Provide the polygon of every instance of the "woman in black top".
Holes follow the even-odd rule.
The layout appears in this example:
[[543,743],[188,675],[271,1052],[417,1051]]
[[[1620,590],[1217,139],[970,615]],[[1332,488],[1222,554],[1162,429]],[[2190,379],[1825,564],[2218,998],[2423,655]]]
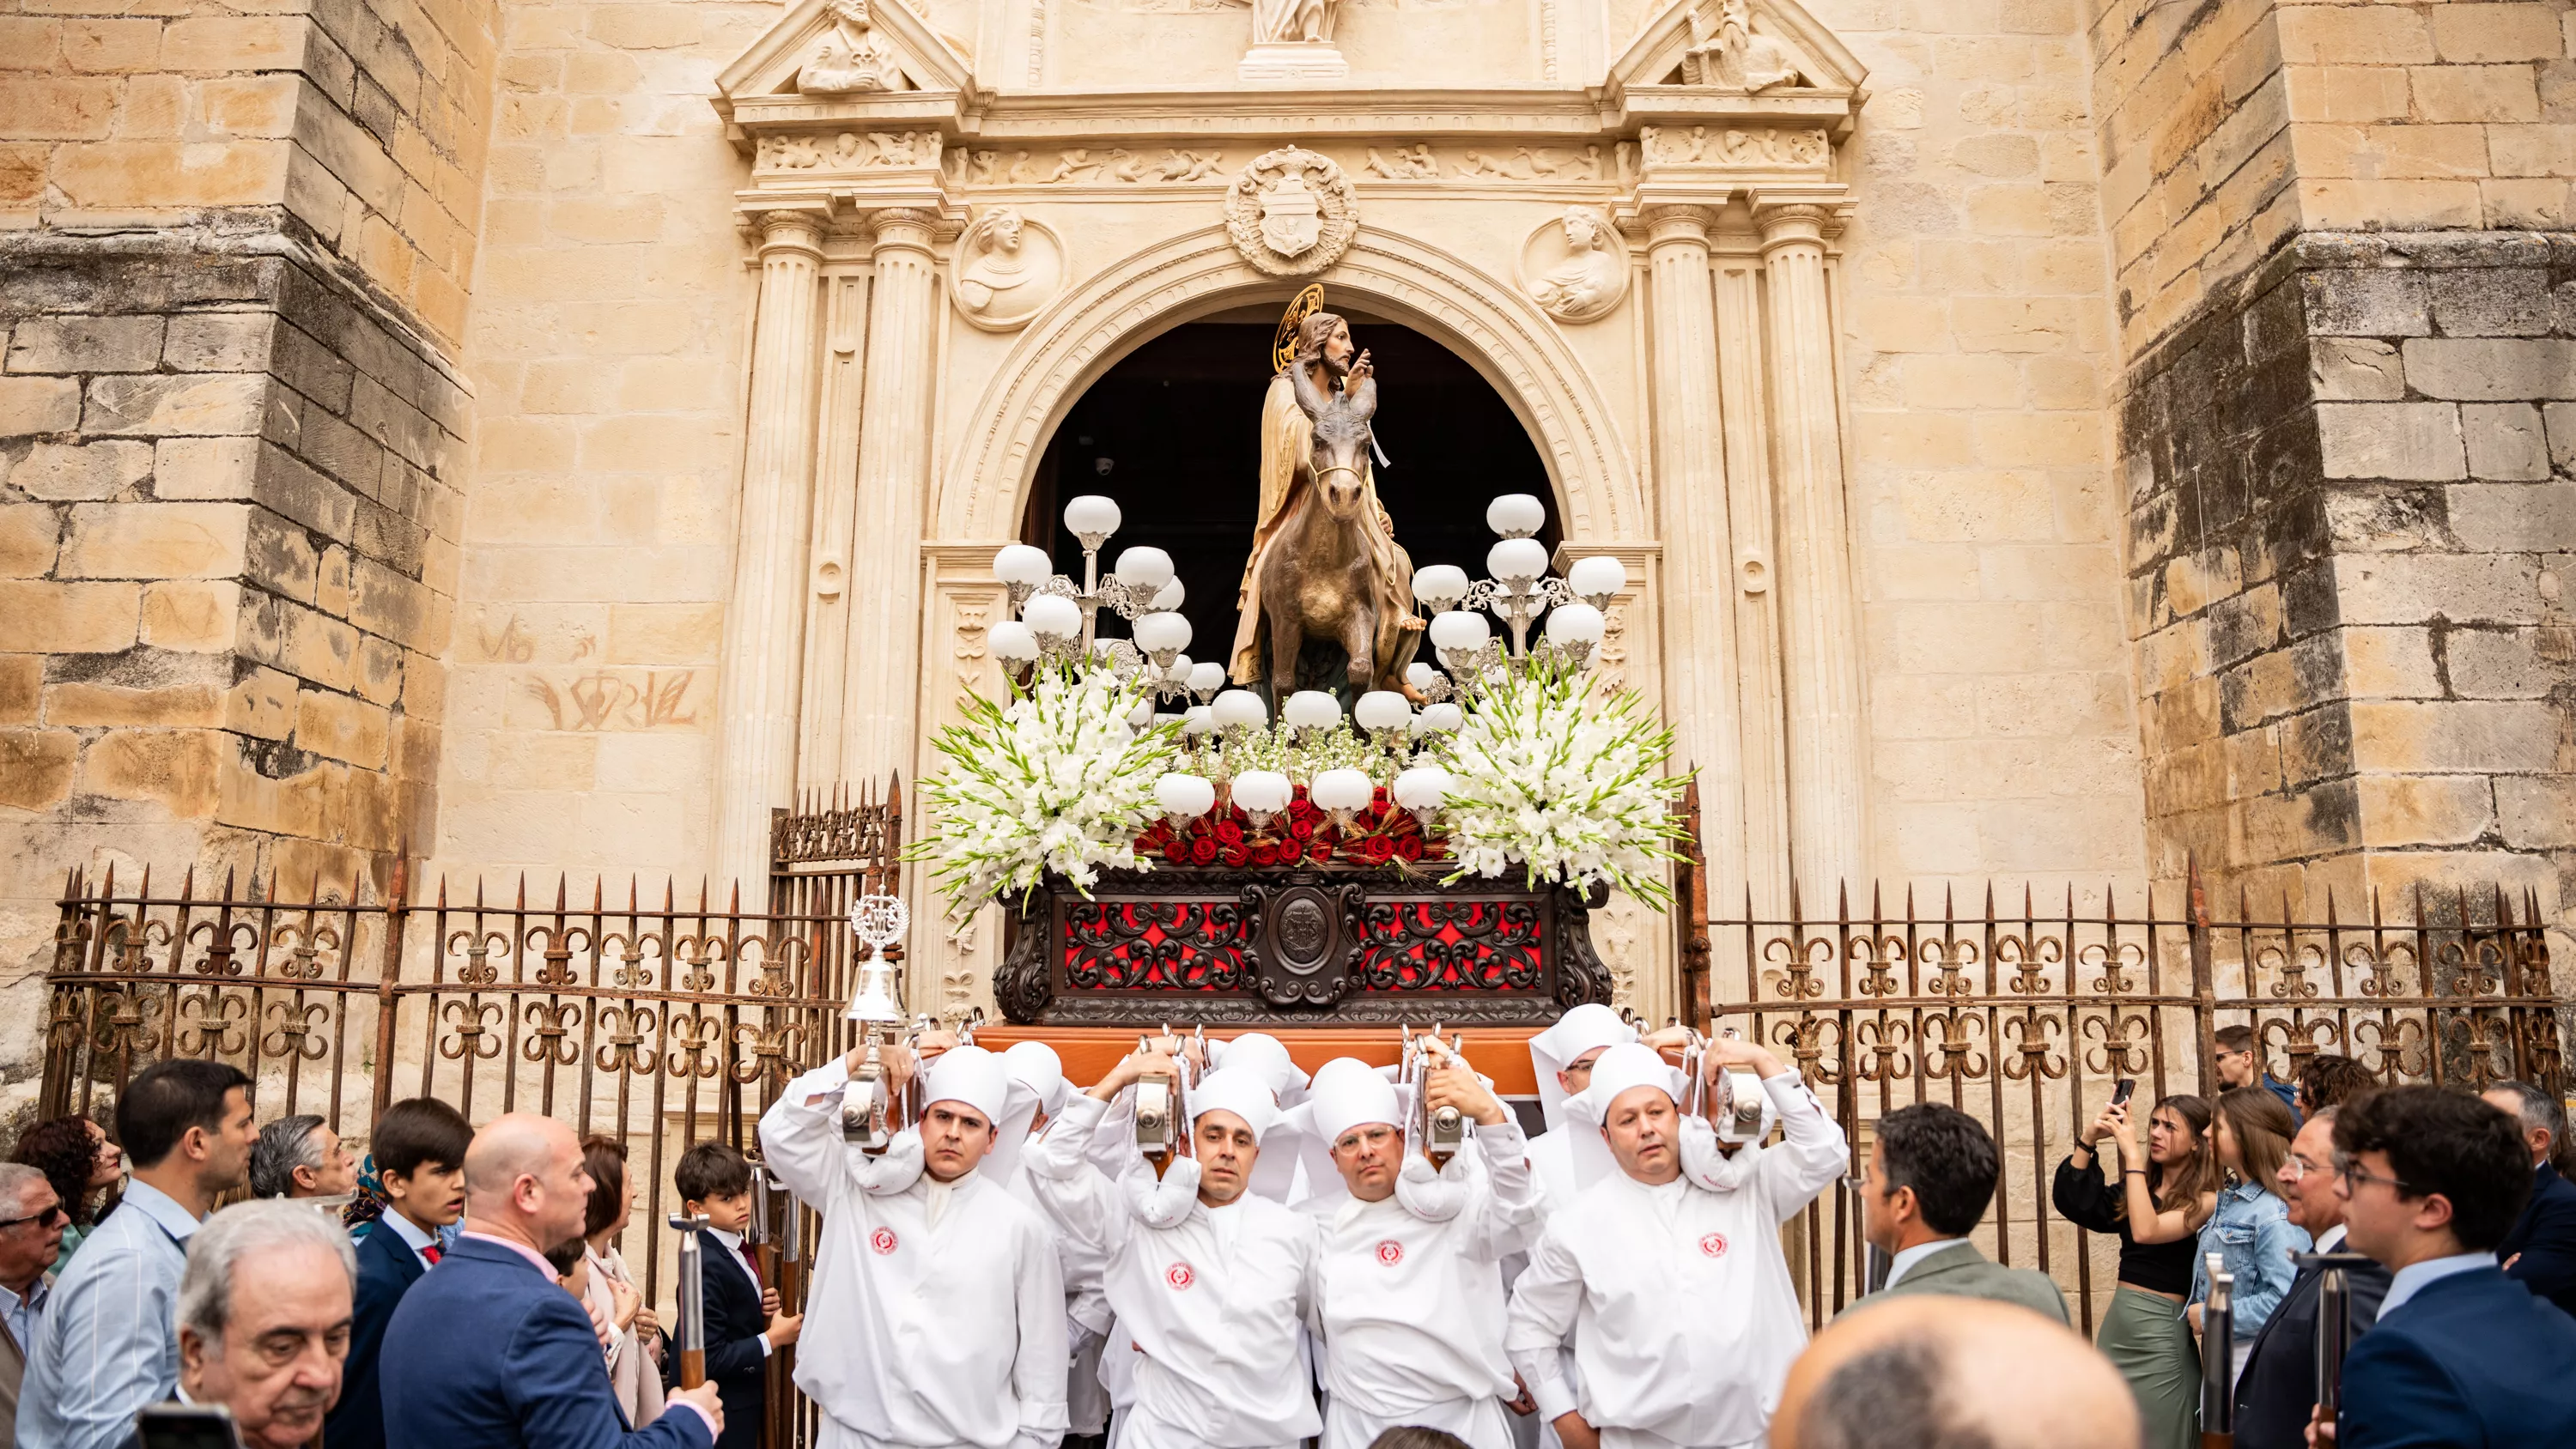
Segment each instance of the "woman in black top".
[[[2116,1235],[2120,1242],[2117,1288],[2097,1334],[2098,1345],[2129,1380],[2142,1412],[2145,1449],[2194,1449],[2198,1442],[2197,1405],[2200,1372],[2197,1350],[2181,1307],[2192,1283],[2195,1230],[2214,1205],[2217,1173],[2206,1142],[2210,1106],[2199,1096],[2179,1094],[2160,1100],[2151,1116],[2147,1141],[2141,1146],[2125,1105],[2109,1107],[2083,1131],[2079,1145],[2057,1169],[2051,1197],[2061,1215],[2085,1230]],[[2107,1183],[2097,1164],[2098,1144],[2108,1136],[2119,1146],[2121,1178]]]

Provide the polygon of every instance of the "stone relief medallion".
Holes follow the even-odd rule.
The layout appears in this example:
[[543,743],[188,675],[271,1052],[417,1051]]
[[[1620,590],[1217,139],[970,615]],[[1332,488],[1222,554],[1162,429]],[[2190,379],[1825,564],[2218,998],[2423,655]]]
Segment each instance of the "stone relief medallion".
[[1007,331],[1024,325],[1060,293],[1067,274],[1067,255],[1061,239],[1050,228],[1013,207],[1003,206],[985,210],[962,235],[950,264],[950,297],[968,324],[987,331]]
[[1358,218],[1353,184],[1333,160],[1295,146],[1268,151],[1251,162],[1231,183],[1226,202],[1227,230],[1236,249],[1257,269],[1272,276],[1295,277],[1321,272],[1340,258],[1357,232]]
[[1577,324],[1597,321],[1616,309],[1626,292],[1631,274],[1626,245],[1598,208],[1575,205],[1538,227],[1526,240],[1521,254],[1520,277],[1524,291],[1546,312],[1561,323]]

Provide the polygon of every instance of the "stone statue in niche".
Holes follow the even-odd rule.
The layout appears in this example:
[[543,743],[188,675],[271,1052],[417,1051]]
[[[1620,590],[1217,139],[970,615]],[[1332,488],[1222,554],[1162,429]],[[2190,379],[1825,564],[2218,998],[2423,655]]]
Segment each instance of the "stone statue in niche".
[[952,267],[951,297],[970,324],[985,330],[1007,330],[1024,324],[1056,296],[1065,274],[1063,247],[1052,231],[1026,217],[1017,208],[1005,206],[985,211],[961,238]]
[[894,90],[902,86],[897,56],[873,30],[868,0],[828,0],[829,23],[799,75],[798,88],[802,94],[840,94]]
[[1252,0],[1255,44],[1330,44],[1339,0]]
[[1686,84],[1750,93],[1790,84],[1807,84],[1790,52],[1776,41],[1753,32],[1749,0],[1715,0],[1690,12],[1692,43],[1684,57],[1684,80]]
[[1610,313],[1624,296],[1630,273],[1628,261],[1606,219],[1597,209],[1571,205],[1558,219],[1539,228],[1524,246],[1523,274],[1529,295],[1551,316],[1566,323],[1592,322]]

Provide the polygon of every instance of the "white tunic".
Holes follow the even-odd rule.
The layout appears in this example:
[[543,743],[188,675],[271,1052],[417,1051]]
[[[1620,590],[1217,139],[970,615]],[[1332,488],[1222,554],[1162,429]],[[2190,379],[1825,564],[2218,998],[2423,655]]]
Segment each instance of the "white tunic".
[[848,1077],[842,1059],[793,1081],[759,1124],[764,1157],[772,1170],[822,1217],[795,1382],[824,1412],[824,1443],[861,1446],[974,1446],[978,1449],[1035,1449],[1056,1444],[1066,1430],[1065,1301],[1054,1244],[1038,1214],[977,1172],[944,1187],[923,1177],[896,1191],[865,1190],[886,1168],[841,1139],[838,1096]]
[[[1262,1449],[1292,1445],[1319,1432],[1320,1422],[1301,1360],[1300,1333],[1314,1248],[1312,1224],[1303,1216],[1250,1192],[1221,1209],[1197,1203],[1176,1227],[1157,1229],[1137,1219],[1119,1185],[1106,1182],[1084,1156],[1107,1104],[1078,1096],[1028,1155],[1033,1185],[1075,1233],[1106,1245],[1105,1292],[1120,1334],[1139,1348],[1134,1405],[1121,1424],[1121,1449]],[[1126,1170],[1151,1176],[1140,1156]]]
[[1471,1155],[1453,1160],[1446,1176],[1467,1176],[1473,1184],[1464,1207],[1445,1222],[1417,1218],[1395,1197],[1372,1203],[1345,1197],[1320,1214],[1313,1296],[1319,1323],[1327,1399],[1325,1449],[1362,1449],[1382,1428],[1411,1423],[1450,1429],[1480,1449],[1504,1449],[1511,1439],[1502,1403],[1517,1394],[1503,1344],[1504,1297],[1500,1260],[1524,1248],[1539,1219],[1520,1128],[1507,1123],[1474,1129],[1484,1169],[1470,1173]]
[[[1793,1071],[1763,1082],[1781,1116],[1785,1140],[1760,1150],[1735,1189],[1716,1192],[1688,1176],[1654,1187],[1615,1172],[1551,1215],[1514,1289],[1505,1341],[1512,1359],[1542,1405],[1573,1397],[1608,1449],[1739,1445],[1762,1438],[1792,1362],[1805,1344],[1805,1329],[1778,1235],[1782,1223],[1842,1174],[1849,1158],[1845,1138]],[[1559,1347],[1571,1328],[1580,1389],[1562,1384]],[[1684,1120],[1685,1134],[1713,1139],[1705,1119]],[[1710,1140],[1682,1153],[1686,1162],[1714,1151]]]

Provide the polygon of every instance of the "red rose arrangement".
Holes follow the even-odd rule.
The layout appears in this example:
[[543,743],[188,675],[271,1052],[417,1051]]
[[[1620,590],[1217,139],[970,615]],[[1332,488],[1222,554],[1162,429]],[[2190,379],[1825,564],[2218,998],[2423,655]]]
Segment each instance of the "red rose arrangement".
[[1178,825],[1159,819],[1136,839],[1139,855],[1158,856],[1174,867],[1259,867],[1343,864],[1361,869],[1446,860],[1446,842],[1429,832],[1408,812],[1392,804],[1383,788],[1374,791],[1370,805],[1339,824],[1308,800],[1299,786],[1287,810],[1256,828],[1246,813],[1227,805]]

